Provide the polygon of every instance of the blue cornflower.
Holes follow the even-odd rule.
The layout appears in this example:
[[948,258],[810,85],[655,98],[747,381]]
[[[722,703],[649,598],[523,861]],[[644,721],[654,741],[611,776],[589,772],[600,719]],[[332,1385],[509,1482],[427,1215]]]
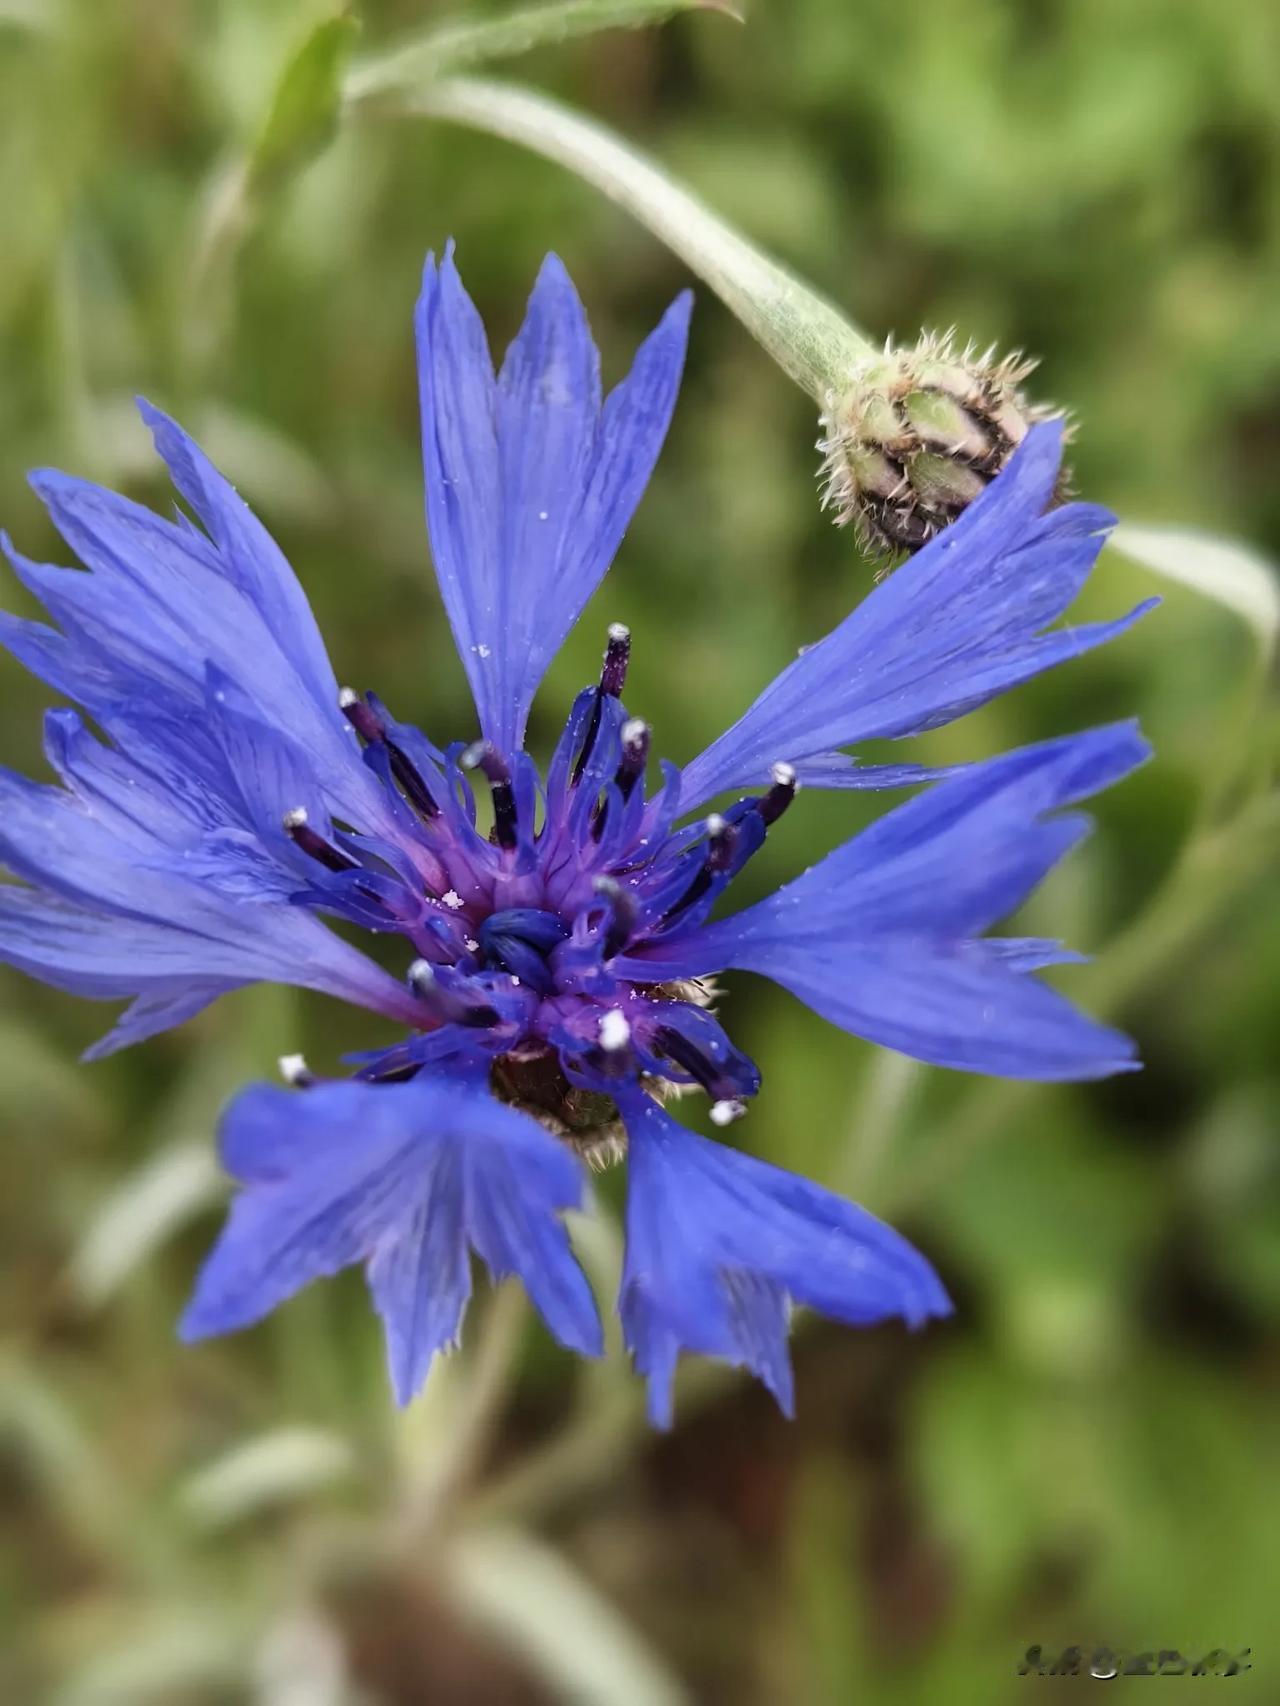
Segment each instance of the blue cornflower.
[[[1057,428],[1041,426],[967,513],[798,658],[711,748],[649,788],[651,728],[622,705],[630,636],[612,626],[599,682],[578,695],[543,780],[522,746],[530,703],[548,664],[602,578],[653,468],[676,398],[691,303],[677,298],[606,401],[583,309],[559,261],[544,264],[520,332],[495,378],[480,321],[449,256],[427,265],[417,321],[429,529],[441,592],[476,705],[480,739],[439,749],[370,694],[340,690],[302,589],[262,526],[177,424],[143,404],[160,453],[191,512],[168,521],[98,486],[47,471],[32,482],[88,573],[9,558],[58,627],[0,616],[0,639],[28,668],[91,715],[103,740],[71,709],[48,712],[46,750],[61,787],[1,775],[0,859],[22,882],[0,887],[1,956],[44,981],[94,999],[133,998],[97,1055],[183,1022],[226,990],[264,979],[317,988],[379,1012],[400,1029],[388,1048],[354,1058],[351,1078],[318,1080],[296,1056],[282,1063],[289,1088],[251,1087],[225,1113],[220,1152],[240,1188],[181,1326],[189,1339],[248,1326],[315,1277],[362,1262],[387,1335],[394,1392],[405,1402],[461,1327],[474,1248],[495,1276],[518,1273],[557,1339],[587,1355],[601,1350],[599,1318],[561,1220],[584,1196],[583,1158],[629,1149],[626,1258],[618,1308],[656,1420],[667,1421],[677,1356],[688,1349],[750,1367],[791,1410],[787,1315],[793,1301],[857,1325],[898,1315],[914,1326],[950,1307],[931,1265],[888,1226],[801,1178],[687,1131],[661,1105],[674,1086],[701,1088],[720,1127],[741,1113],[761,1079],[713,1014],[710,975],[735,967],[769,975],[838,1026],[931,1063],[1016,1077],[1083,1080],[1131,1067],[1133,1048],[1028,974],[1071,956],[1051,941],[985,938],[1088,827],[1062,808],[1127,774],[1147,749],[1126,723],[955,770],[761,903],[714,923],[710,911],[792,802],[799,783],[863,789],[931,778],[916,766],[862,767],[841,748],[938,726],[1131,623],[1051,629],[1086,577],[1112,518],[1084,503],[1048,510],[1061,454]],[[325,917],[402,938],[405,976],[396,978],[326,926]],[[478,826],[481,780],[493,827]]]

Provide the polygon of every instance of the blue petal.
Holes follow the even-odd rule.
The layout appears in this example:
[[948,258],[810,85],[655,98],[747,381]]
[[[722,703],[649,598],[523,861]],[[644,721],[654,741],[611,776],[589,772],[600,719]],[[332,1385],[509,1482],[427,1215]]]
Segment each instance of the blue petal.
[[[0,886],[0,959],[57,986],[94,999],[150,996],[146,1027],[113,1031],[111,1047],[155,1031],[162,1011],[186,1016],[225,989],[260,980],[291,983],[328,992],[410,1023],[421,1013],[402,984],[299,908],[210,877],[237,855],[235,849],[193,835],[188,850],[170,846],[148,827],[145,787],[137,787],[139,821],[110,804],[111,790],[127,779],[105,765],[83,798],[0,770],[0,863],[39,887]],[[89,775],[92,760],[83,752],[75,760],[81,775]]]
[[862,763],[850,754],[831,752],[805,759],[794,765],[797,780],[801,786],[850,791],[887,790],[917,786],[928,782],[947,779],[965,766],[929,767],[911,763],[896,765],[871,765]]
[[1122,1034],[1090,1022],[1052,991],[1027,979],[1026,972],[1066,957],[1056,944],[975,940],[979,933],[1013,910],[1089,826],[1080,815],[1043,816],[1112,783],[1146,760],[1148,748],[1132,724],[1122,724],[1033,746],[967,769],[892,812],[768,899],[732,917],[618,960],[615,971],[629,977],[696,976],[731,967],[759,972],[779,982],[834,1023],[858,1035],[936,1064],[1020,1078],[1076,1079],[1102,1076],[1133,1067],[1133,1044]]
[[1126,1035],[1089,1019],[1053,990],[1020,974],[1027,968],[996,957],[987,966],[976,962],[971,943],[960,949],[908,935],[887,935],[876,945],[824,952],[814,947],[777,944],[755,967],[830,1021],[853,1034],[934,1065],[1000,1077],[1044,1081],[1092,1080],[1137,1068],[1134,1044]]
[[219,554],[224,569],[254,602],[283,653],[288,655],[320,704],[333,705],[338,687],[319,630],[301,585],[276,543],[227,480],[174,420],[142,398],[137,405],[175,484],[206,529]]
[[468,1248],[476,1248],[496,1279],[517,1272],[560,1342],[586,1354],[599,1354],[602,1336],[590,1290],[570,1251],[560,1214],[581,1202],[584,1174],[571,1153],[529,1118],[493,1100],[480,1080],[418,1078],[403,1084],[332,1083],[297,1093],[260,1085],[240,1095],[225,1117],[220,1143],[225,1166],[243,1184],[180,1327],[186,1339],[230,1331],[257,1321],[312,1280],[362,1261],[386,1332],[393,1387],[402,1404],[418,1389],[435,1354],[456,1340],[470,1289]]
[[471,1263],[465,1225],[461,1154],[454,1148],[442,1145],[422,1160],[430,1181],[428,1193],[393,1237],[382,1242],[368,1263],[367,1278],[375,1307],[383,1322],[392,1387],[397,1404],[406,1405],[423,1385],[435,1355],[456,1346],[471,1290]]
[[542,267],[523,326],[495,380],[481,320],[463,287],[449,249],[439,267],[429,256],[417,316],[428,524],[437,577],[485,737],[509,755],[519,748],[532,698],[548,666],[607,569],[648,481],[673,411],[684,353],[691,299],[682,295],[639,349],[631,372],[601,407],[598,358],[580,302],[560,261],[550,255]]
[[374,830],[391,822],[385,796],[360,760],[358,742],[338,710],[336,685],[302,590],[273,542],[228,486],[172,422],[143,405],[183,489],[211,526],[212,538],[185,522],[169,522],[108,490],[50,469],[30,477],[54,523],[89,571],[63,569],[27,560],[0,538],[17,576],[45,605],[63,633],[7,616],[0,619],[0,641],[47,682],[85,705],[114,739],[133,710],[139,715],[131,733],[136,755],[145,754],[152,724],[204,716],[209,670],[235,685],[258,718],[297,743],[333,808]]
[[649,1383],[649,1416],[659,1426],[671,1425],[673,1373],[681,1350],[710,1355],[749,1369],[763,1381],[788,1415],[794,1407],[787,1341],[790,1304],[793,1300],[850,1325],[867,1325],[897,1316],[913,1327],[950,1312],[950,1303],[931,1265],[898,1234],[860,1208],[788,1172],[690,1133],[642,1093],[633,1092],[621,1101],[630,1139],[626,1253],[619,1304],[626,1340]]
[[[729,788],[760,785],[777,759],[797,764],[872,738],[902,738],[948,723],[1018,683],[1118,635],[1157,601],[1151,599],[1117,621],[1042,631],[1064,613],[1087,577],[1115,518],[1095,506],[1076,503],[1046,514],[1062,456],[1060,423],[1046,423],[1033,429],[1007,468],[954,524],[877,586],[838,628],[802,653],[758,698],[744,716],[684,770],[685,809]],[[814,785],[867,786],[840,772],[832,782],[819,767],[808,776]],[[891,770],[882,785],[899,785]]]
[[32,481],[88,572],[29,562],[4,544],[19,578],[44,601],[64,632],[3,618],[0,639],[55,686],[82,700],[114,745],[95,739],[74,710],[52,712],[46,722],[46,752],[65,788],[49,788],[0,771],[0,862],[40,892],[7,892],[0,910],[8,920],[0,957],[58,985],[103,998],[135,997],[134,1005],[96,1052],[106,1052],[187,1017],[225,990],[257,979],[298,982],[411,1021],[417,1008],[400,983],[289,902],[314,872],[281,830],[282,812],[302,806],[318,826],[335,810],[373,834],[395,823],[392,797],[360,760],[356,739],[338,711],[335,685],[301,590],[273,543],[190,441],[162,416],[147,410],[181,488],[211,530],[208,538],[188,522],[171,523],[101,487],[47,470]]

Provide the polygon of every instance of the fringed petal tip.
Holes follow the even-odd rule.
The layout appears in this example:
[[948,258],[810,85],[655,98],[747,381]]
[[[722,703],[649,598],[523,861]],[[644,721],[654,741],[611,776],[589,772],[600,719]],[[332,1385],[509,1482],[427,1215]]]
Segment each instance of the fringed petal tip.
[[952,1304],[931,1264],[900,1235],[866,1211],[804,1179],[687,1131],[648,1098],[637,1093],[620,1102],[630,1137],[626,1259],[619,1304],[627,1344],[649,1388],[649,1418],[660,1428],[671,1423],[673,1379],[681,1352],[707,1355],[751,1371],[766,1385],[786,1416],[794,1412],[794,1384],[788,1348],[791,1307],[797,1304],[849,1325],[866,1326],[898,1317],[913,1329],[951,1312]]
[[[1073,626],[1061,621],[1088,577],[1115,518],[1099,505],[1075,504],[1049,510],[1060,462],[1060,422],[1047,422],[1032,430],[1007,467],[963,514],[904,565],[878,583],[835,630],[811,644],[763,691],[740,719],[686,768],[686,806],[693,806],[729,788],[747,785],[779,756],[796,765],[872,739],[900,739],[943,726],[1038,674],[1117,638],[1153,607],[1150,599],[1117,619]],[[855,786],[847,773],[837,768],[812,775],[813,785]],[[885,770],[884,785],[897,785],[893,770]]]
[[428,255],[416,317],[428,527],[436,575],[485,738],[507,756],[520,746],[531,702],[547,668],[609,567],[651,475],[674,409],[684,357],[691,298],[683,292],[640,346],[629,374],[602,401],[597,353],[583,307],[563,263],[552,254],[543,262],[521,327],[496,375],[482,322],[460,279],[449,244],[440,262]]
[[572,1254],[560,1215],[583,1200],[583,1170],[572,1154],[527,1117],[493,1099],[478,1078],[437,1078],[387,1086],[345,1081],[295,1091],[260,1085],[245,1091],[229,1107],[220,1133],[223,1164],[242,1184],[179,1327],[180,1337],[199,1339],[251,1325],[313,1280],[361,1263],[385,1331],[390,1380],[398,1403],[406,1404],[420,1388],[435,1357],[457,1341],[471,1290],[471,1252],[474,1248],[496,1279],[517,1275],[557,1340],[583,1355],[600,1355],[604,1343],[594,1297]]

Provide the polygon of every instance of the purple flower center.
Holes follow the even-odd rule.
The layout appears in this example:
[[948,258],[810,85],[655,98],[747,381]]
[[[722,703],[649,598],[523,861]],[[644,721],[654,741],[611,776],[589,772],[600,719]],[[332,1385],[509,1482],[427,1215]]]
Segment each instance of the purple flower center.
[[[313,823],[300,807],[286,811],[282,822],[312,879],[294,900],[374,930],[402,934],[414,952],[407,978],[421,1009],[421,1027],[392,1047],[356,1058],[361,1078],[401,1082],[429,1065],[487,1065],[494,1088],[585,1146],[616,1117],[610,1092],[624,1080],[699,1086],[713,1101],[713,1118],[727,1124],[760,1087],[756,1065],[733,1047],[708,1007],[709,985],[644,974],[644,951],[701,922],[796,794],[795,772],[779,763],[769,790],[675,832],[681,778],[671,765],[652,798],[644,786],[651,744],[649,725],[628,715],[621,701],[631,648],[627,628],[610,627],[599,684],[578,695],[543,783],[526,753],[504,754],[488,741],[437,751],[417,729],[397,723],[375,697],[343,690],[340,707],[394,804],[395,840]],[[481,828],[477,780],[489,797],[491,826]]]

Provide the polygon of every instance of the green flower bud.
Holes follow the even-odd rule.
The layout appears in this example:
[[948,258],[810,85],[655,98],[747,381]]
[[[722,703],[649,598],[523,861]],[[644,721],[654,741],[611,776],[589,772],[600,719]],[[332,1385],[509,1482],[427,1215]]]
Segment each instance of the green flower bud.
[[913,349],[901,350],[889,346],[855,364],[850,387],[830,403],[823,420],[824,500],[841,524],[853,523],[863,548],[880,556],[915,551],[955,519],[1002,469],[1032,423],[1062,412],[1030,401],[1020,386],[1036,365],[1016,353],[995,362],[993,348],[979,355],[971,345],[959,354],[950,333],[940,336],[925,334]]

